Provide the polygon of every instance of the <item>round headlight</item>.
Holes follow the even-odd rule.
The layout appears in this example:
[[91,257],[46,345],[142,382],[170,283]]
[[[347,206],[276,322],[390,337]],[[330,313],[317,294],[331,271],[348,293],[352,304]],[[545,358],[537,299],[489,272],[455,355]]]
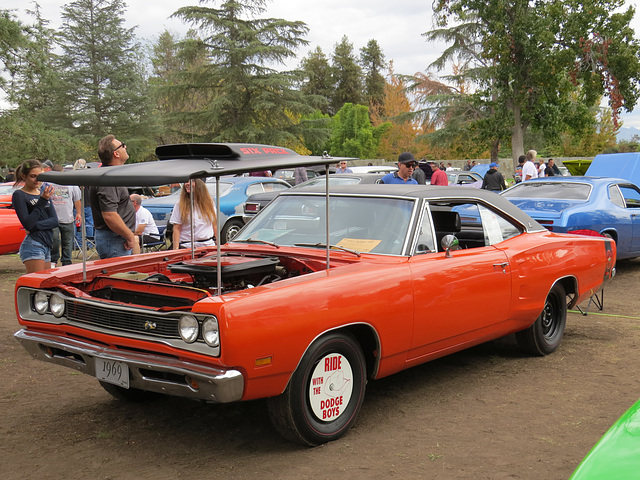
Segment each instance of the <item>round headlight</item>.
[[65,308],[65,302],[63,297],[57,294],[52,294],[49,300],[49,307],[51,312],[55,317],[59,318],[64,314]]
[[43,292],[39,291],[35,293],[33,301],[35,310],[40,314],[46,314],[48,307],[48,295]]
[[203,322],[202,327],[202,331],[203,337],[205,341],[209,346],[214,347],[219,347],[219,335],[218,322],[215,317],[207,317]]
[[199,330],[198,326],[198,322],[196,318],[190,315],[182,315],[179,320],[179,333],[183,340],[188,343],[192,343],[196,341],[198,337]]

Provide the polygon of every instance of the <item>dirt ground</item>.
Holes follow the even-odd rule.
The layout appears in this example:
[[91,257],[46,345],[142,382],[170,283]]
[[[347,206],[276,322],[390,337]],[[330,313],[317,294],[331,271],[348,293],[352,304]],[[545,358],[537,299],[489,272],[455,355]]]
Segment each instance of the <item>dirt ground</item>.
[[164,398],[142,405],[119,403],[103,390],[94,378],[32,359],[12,337],[18,329],[13,302],[14,281],[24,270],[16,255],[0,256],[0,460],[3,479],[176,479],[180,478],[271,479],[521,479],[542,480],[567,479],[586,453],[616,419],[640,397],[640,295],[640,260],[619,263],[618,274],[606,291],[603,312],[569,313],[564,341],[557,352],[541,359],[522,355],[509,338],[492,342],[368,384],[365,402],[355,427],[341,440],[316,448],[303,448],[281,439],[271,427],[263,401],[224,405],[206,405],[184,399]]

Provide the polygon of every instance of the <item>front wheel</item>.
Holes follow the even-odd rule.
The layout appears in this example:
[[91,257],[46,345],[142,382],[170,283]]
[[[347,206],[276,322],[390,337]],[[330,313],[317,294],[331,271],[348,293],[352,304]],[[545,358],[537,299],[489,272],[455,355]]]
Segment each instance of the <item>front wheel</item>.
[[561,284],[555,284],[548,295],[542,312],[533,324],[528,328],[515,334],[518,343],[521,348],[529,353],[542,356],[554,352],[558,347],[562,339],[566,323],[567,306],[565,290]]
[[351,335],[342,333],[331,333],[317,340],[310,346],[290,380],[286,389],[280,396],[268,399],[267,403],[270,417],[277,431],[288,440],[305,445],[314,446],[338,439],[348,431],[355,421],[364,399],[366,383],[366,363],[362,350],[357,342]]

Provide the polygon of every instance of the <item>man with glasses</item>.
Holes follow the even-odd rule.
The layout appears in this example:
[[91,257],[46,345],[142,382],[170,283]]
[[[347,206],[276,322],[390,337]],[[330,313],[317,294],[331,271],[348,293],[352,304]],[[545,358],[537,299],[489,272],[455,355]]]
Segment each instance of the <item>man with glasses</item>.
[[398,158],[398,171],[389,173],[382,177],[381,182],[384,184],[405,184],[418,185],[418,183],[412,176],[415,168],[417,168],[417,162],[414,157],[410,152],[402,152]]
[[340,162],[337,169],[335,173],[339,174],[342,173],[353,173],[351,169],[347,167],[347,161],[340,161]]
[[[131,202],[127,188],[110,186],[106,187],[100,186],[88,188],[90,203],[94,220],[94,237],[97,251],[101,259],[122,256],[131,254],[133,249],[138,247],[134,237],[135,223],[135,210]],[[129,158],[126,146],[123,142],[117,140],[114,135],[108,135],[99,141],[98,154],[103,167],[116,167],[124,164]]]

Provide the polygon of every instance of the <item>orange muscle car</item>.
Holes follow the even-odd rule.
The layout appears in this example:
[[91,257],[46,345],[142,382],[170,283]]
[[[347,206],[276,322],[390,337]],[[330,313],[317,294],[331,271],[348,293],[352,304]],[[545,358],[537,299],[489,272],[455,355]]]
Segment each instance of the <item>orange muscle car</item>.
[[[201,249],[166,251],[106,260],[22,276],[16,284],[16,301],[21,329],[15,335],[27,351],[40,360],[66,366],[96,377],[104,388],[118,398],[139,400],[154,392],[214,402],[228,402],[267,398],[269,414],[277,430],[287,439],[311,446],[340,438],[353,425],[363,402],[367,382],[460,350],[514,332],[522,349],[534,355],[550,354],[561,344],[568,309],[600,291],[615,273],[616,243],[603,237],[551,233],[504,198],[487,191],[467,188],[391,185],[360,185],[325,189],[317,187],[282,192],[226,245]],[[289,150],[271,146],[199,145],[157,147],[161,162],[64,173],[66,183],[89,185],[150,182],[165,183],[258,170],[336,163],[329,157],[302,157]],[[41,179],[56,182],[55,173],[49,172]]]

